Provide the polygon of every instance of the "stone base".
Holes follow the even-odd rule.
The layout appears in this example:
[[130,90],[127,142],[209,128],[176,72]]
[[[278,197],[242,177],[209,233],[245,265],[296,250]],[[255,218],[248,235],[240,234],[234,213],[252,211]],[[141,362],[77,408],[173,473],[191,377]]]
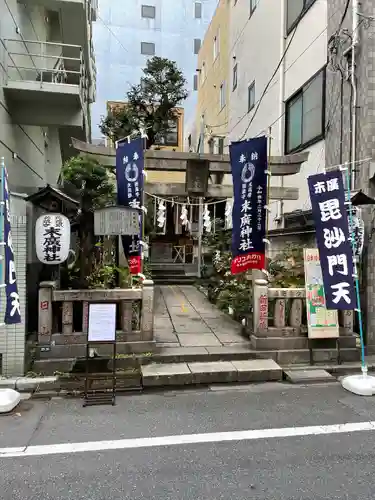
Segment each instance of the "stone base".
[[[310,351],[307,349],[299,349],[297,350],[273,350],[255,351],[257,358],[268,359],[272,359],[282,366],[297,364],[303,364],[308,365],[310,361]],[[313,349],[313,355],[314,363],[330,363],[337,364],[337,349]],[[342,348],[340,350],[342,362],[358,361],[360,358],[360,351],[356,348]]]
[[[82,344],[72,343],[74,344],[51,345],[49,351],[41,350],[44,348],[38,347],[36,351],[36,355],[37,359],[72,358],[81,358],[86,356],[86,344]],[[137,354],[153,352],[155,348],[155,341],[140,341],[138,342],[117,342],[116,347],[117,354]],[[112,345],[108,344],[99,344],[97,345],[91,344],[89,348],[94,348],[99,355],[106,356],[110,356],[113,351]]]
[[[282,350],[305,349],[309,348],[307,336],[294,336],[286,337],[282,336],[270,337],[259,337],[252,335],[251,338],[251,347],[256,350]],[[315,351],[315,347],[320,348],[336,349],[336,339],[324,339],[310,342]],[[356,348],[356,337],[352,334],[347,336],[340,336],[340,348]]]
[[141,367],[142,379],[144,387],[166,386],[173,386],[220,383],[276,381],[282,379],[282,370],[273,360],[252,360],[196,363],[152,364]]

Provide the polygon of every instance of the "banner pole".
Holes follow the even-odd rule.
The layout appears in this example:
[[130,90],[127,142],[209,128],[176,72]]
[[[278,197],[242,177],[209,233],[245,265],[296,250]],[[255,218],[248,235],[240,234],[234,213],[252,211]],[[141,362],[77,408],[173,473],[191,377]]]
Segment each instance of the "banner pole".
[[269,205],[270,201],[270,189],[271,179],[270,164],[272,145],[272,125],[268,129],[268,154],[267,161],[267,184],[266,203],[266,207],[265,240],[265,267],[267,282],[268,280],[268,270],[267,272],[268,262],[269,250],[270,242],[268,238],[269,234],[269,221],[270,209]]
[[352,245],[353,260],[354,276],[356,296],[356,303],[357,307],[355,311],[357,312],[358,321],[359,325],[360,341],[361,345],[361,367],[363,375],[367,375],[367,366],[365,360],[364,337],[363,319],[361,307],[360,294],[359,278],[356,259],[355,258],[355,244],[353,232],[353,215],[351,199],[351,180],[348,166],[345,164],[345,170],[347,189],[347,196],[348,198],[347,202],[349,206],[349,218],[350,226],[349,224],[351,247]]

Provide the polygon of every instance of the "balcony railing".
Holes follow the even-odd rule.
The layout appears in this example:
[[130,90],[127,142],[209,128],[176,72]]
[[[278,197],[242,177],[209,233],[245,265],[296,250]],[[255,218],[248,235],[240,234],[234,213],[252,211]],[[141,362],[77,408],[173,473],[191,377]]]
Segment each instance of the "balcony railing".
[[[57,88],[63,85],[69,85],[78,87],[82,98],[87,97],[87,84],[82,50],[81,46],[30,40],[4,39],[3,44],[5,48],[5,63],[6,83],[9,87],[10,82],[22,81],[27,82],[39,82],[41,90],[45,84],[54,84]],[[69,56],[64,55],[67,52]]]

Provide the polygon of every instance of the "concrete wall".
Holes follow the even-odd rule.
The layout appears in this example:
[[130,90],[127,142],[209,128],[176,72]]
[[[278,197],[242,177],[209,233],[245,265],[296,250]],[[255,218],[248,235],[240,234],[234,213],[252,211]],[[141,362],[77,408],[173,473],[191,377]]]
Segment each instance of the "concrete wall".
[[[261,0],[249,19],[249,0],[239,0],[231,9],[231,18],[230,65],[238,64],[238,86],[231,94],[230,101],[228,139],[232,141],[264,134],[271,128],[271,152],[275,155],[283,154],[285,149],[285,102],[311,78],[326,63],[327,27],[327,0],[317,0],[301,19],[285,57],[262,100],[254,119],[253,116],[266,86],[279,63],[285,48],[283,42],[286,31],[284,19],[286,14],[286,1]],[[271,202],[270,228],[280,227],[275,224],[274,219],[284,213],[303,208],[309,208],[306,177],[323,169],[325,160],[324,141],[320,141],[307,148],[310,153],[309,161],[304,164],[300,174],[292,178],[285,178],[284,185],[300,187],[300,199],[296,202],[289,201],[284,203]],[[255,107],[248,113],[248,86],[255,80]],[[272,185],[281,186],[281,179],[273,178]],[[287,47],[293,34],[289,34],[284,42]]]

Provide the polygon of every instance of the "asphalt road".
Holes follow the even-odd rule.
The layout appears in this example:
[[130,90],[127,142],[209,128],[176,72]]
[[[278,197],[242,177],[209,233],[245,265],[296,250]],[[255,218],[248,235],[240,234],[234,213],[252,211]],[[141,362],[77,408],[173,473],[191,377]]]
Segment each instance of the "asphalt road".
[[[361,398],[346,392],[338,385],[301,387],[267,384],[240,389],[149,394],[119,397],[117,407],[83,407],[80,401],[56,399],[48,402],[25,402],[19,413],[0,418],[0,476],[0,499],[5,500],[155,500],[179,499],[183,500],[314,499],[375,499],[374,463],[375,447],[375,398]],[[357,432],[335,431],[333,425],[355,423]],[[152,439],[140,441],[134,438],[161,438],[162,446],[152,446]],[[273,430],[274,437],[262,438],[263,430]],[[235,431],[251,431],[239,440]],[[10,447],[21,449],[13,451],[15,456],[6,456]],[[195,442],[189,435],[197,435],[203,442]],[[280,436],[287,427],[289,436]],[[66,446],[59,452],[56,444]],[[182,439],[186,439],[186,444],[176,443]],[[306,435],[298,435],[302,427]],[[97,441],[95,451],[89,449]]]

